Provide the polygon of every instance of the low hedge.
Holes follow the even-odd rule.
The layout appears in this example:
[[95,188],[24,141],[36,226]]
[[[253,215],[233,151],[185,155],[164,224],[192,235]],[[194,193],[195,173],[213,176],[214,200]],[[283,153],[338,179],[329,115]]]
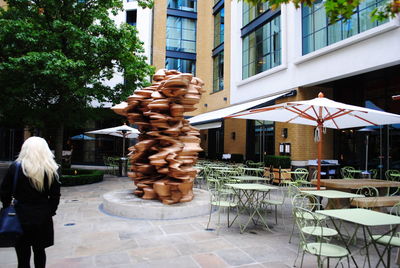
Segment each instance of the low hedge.
[[72,186],[89,184],[103,181],[103,178],[104,172],[99,170],[95,170],[73,169],[62,169],[62,174],[60,178],[61,186]]

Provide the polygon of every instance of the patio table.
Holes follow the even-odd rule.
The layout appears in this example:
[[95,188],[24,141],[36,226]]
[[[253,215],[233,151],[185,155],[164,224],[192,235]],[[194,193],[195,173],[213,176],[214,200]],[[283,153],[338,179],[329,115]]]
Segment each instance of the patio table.
[[263,177],[253,176],[249,176],[246,175],[242,176],[231,176],[230,178],[234,179],[235,180],[242,181],[255,182],[264,181],[268,181],[269,179],[270,178]]
[[[349,180],[343,179],[330,179],[328,180],[321,180],[321,186],[327,187],[325,188],[327,189],[338,190],[350,192],[354,190],[358,189],[364,186],[370,186],[387,190],[390,187],[400,187],[400,182],[391,181],[374,179],[347,179]],[[313,180],[310,182],[314,185],[318,184],[317,183],[317,180]]]
[[256,217],[258,217],[267,230],[271,231],[269,226],[268,226],[264,217],[261,212],[262,204],[265,199],[269,191],[278,188],[271,186],[262,184],[252,183],[238,183],[234,184],[225,184],[229,187],[232,188],[234,192],[238,199],[238,206],[239,204],[238,214],[243,214],[247,211],[249,216],[245,224],[239,224],[240,229],[240,233],[243,233],[251,221],[256,225]]
[[307,193],[315,196],[328,199],[328,201],[327,205],[325,209],[337,209],[347,207],[349,207],[350,203],[349,199],[351,198],[364,197],[364,195],[350,193],[348,192],[339,191],[335,190],[309,190],[303,189],[305,190],[301,190],[301,192]]
[[[318,210],[315,212],[330,217],[333,224],[339,235],[340,239],[345,245],[346,249],[350,252],[350,255],[356,267],[359,267],[350,249],[349,245],[356,235],[359,228],[361,227],[363,232],[364,247],[366,251],[366,256],[369,267],[371,267],[371,261],[370,261],[368,248],[371,243],[379,256],[379,261],[376,267],[382,262],[384,267],[390,267],[390,258],[388,258],[388,263],[385,263],[382,257],[388,248],[388,246],[386,246],[382,254],[380,254],[375,240],[372,237],[371,227],[391,225],[393,227],[388,232],[381,234],[382,236],[390,234],[394,235],[400,223],[400,217],[371,210],[360,208],[353,208],[349,209]],[[356,224],[356,229],[351,237],[348,241],[344,240],[343,231],[337,223],[333,220],[334,218]]]

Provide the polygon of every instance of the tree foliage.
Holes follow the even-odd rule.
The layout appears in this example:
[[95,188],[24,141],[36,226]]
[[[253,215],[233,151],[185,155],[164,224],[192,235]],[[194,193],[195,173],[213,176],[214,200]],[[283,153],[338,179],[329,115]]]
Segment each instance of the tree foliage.
[[[361,2],[366,0],[325,0],[324,3],[326,11],[328,16],[332,22],[343,18],[346,19],[350,19],[355,10]],[[388,0],[380,7],[375,9],[371,12],[371,16],[372,20],[382,21],[386,19],[395,17],[400,11],[400,0]],[[261,3],[269,2],[269,3],[272,8],[276,8],[283,4],[293,3],[297,9],[303,4],[310,6],[318,0],[244,0],[244,1],[255,5]]]
[[[115,15],[122,7],[122,0],[7,0],[7,8],[0,10],[0,121],[10,121],[24,125],[39,127],[80,125],[91,115],[90,103],[92,100],[118,102],[130,95],[136,88],[146,86],[148,77],[154,71],[146,62],[142,43],[138,38],[136,28],[127,24],[117,26],[110,17],[110,13]],[[120,83],[110,86],[103,82],[112,78],[116,72],[123,74],[129,83]]]

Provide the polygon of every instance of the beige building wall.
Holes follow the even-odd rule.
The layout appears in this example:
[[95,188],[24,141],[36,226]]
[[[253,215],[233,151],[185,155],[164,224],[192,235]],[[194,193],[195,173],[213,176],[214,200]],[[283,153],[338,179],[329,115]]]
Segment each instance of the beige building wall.
[[167,0],[158,0],[154,2],[154,6],[153,10],[154,14],[153,19],[152,57],[151,65],[155,66],[156,70],[165,68],[166,48],[166,38],[167,6]]
[[224,122],[224,153],[231,154],[240,154],[245,155],[246,149],[246,120],[240,119],[226,119]]
[[[291,159],[295,161],[303,161],[317,158],[317,143],[314,142],[314,131],[315,127],[311,126],[296,124],[275,122],[275,154],[279,156],[279,143],[291,143]],[[317,87],[319,88],[299,88],[296,96],[291,97],[278,100],[276,104],[291,101],[307,100],[317,97],[319,92],[323,92],[327,98],[331,98],[333,94],[333,90],[332,89]],[[323,152],[322,159],[333,159],[333,129],[326,129],[326,134],[323,134]],[[286,139],[281,136],[283,127],[288,129],[288,136]]]

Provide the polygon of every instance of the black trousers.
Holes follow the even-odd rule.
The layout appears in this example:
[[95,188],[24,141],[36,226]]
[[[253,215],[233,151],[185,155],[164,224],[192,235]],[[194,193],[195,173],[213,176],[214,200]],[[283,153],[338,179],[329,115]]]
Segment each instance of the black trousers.
[[32,246],[24,241],[19,241],[15,247],[16,252],[18,261],[18,268],[30,268],[31,247],[32,248],[34,255],[34,262],[35,268],[45,268],[46,262],[46,257],[45,248],[43,247]]

